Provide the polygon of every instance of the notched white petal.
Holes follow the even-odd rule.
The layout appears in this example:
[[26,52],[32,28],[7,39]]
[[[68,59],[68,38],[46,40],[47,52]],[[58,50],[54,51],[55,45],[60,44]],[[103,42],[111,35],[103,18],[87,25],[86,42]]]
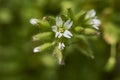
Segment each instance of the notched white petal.
[[71,38],[71,36],[67,34],[63,34],[63,36],[67,38]]
[[57,16],[56,19],[56,25],[59,27],[61,27],[63,23],[62,19],[60,19],[62,18]]
[[64,43],[59,42],[58,47],[58,49],[63,50],[65,46]]
[[61,38],[63,34],[61,33],[59,33],[58,38]]
[[58,49],[61,49],[61,41],[58,45]]
[[56,32],[55,37],[57,38],[58,37],[60,33],[58,32]]
[[95,29],[99,29],[98,25],[99,27],[101,23],[100,20],[96,19],[92,19],[88,21],[88,24],[92,25]]
[[85,19],[87,19],[95,17],[96,13],[94,9],[93,9],[89,11],[88,11],[85,17]]
[[71,28],[71,27],[73,23],[73,22],[74,21],[68,20],[64,23],[64,27],[67,29]]
[[98,30],[99,30],[99,27],[95,25],[93,25],[94,28]]
[[52,26],[52,30],[53,32],[57,32],[57,26],[55,25],[56,26]]
[[63,35],[63,36],[67,38],[71,38],[72,34],[70,31],[66,30],[65,31]]
[[56,32],[55,37],[57,38],[61,38],[63,34],[59,32]]
[[70,36],[72,36],[72,33],[70,31],[66,30],[65,30],[64,34],[66,34]]
[[101,24],[100,20],[96,19],[93,19],[94,24],[99,25]]
[[62,43],[62,46],[65,47],[65,45],[66,44]]

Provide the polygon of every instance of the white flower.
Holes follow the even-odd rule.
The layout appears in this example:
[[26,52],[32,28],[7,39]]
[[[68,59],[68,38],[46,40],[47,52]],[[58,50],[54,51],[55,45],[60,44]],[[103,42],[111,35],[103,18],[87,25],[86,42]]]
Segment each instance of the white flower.
[[61,17],[56,17],[56,25],[52,26],[53,33],[54,31],[55,33],[55,37],[57,38],[61,38],[63,36],[67,38],[71,38],[72,34],[68,29],[70,29],[73,23],[73,22],[74,21],[68,20],[65,22],[62,21]]
[[63,50],[65,46],[65,44],[61,42],[59,42],[58,47],[58,49]]
[[93,9],[89,11],[88,11],[85,16],[85,19],[89,20],[87,22],[87,24],[92,26],[94,28],[98,30],[101,23],[99,19],[97,19],[95,10]]
[[96,19],[90,19],[89,21],[88,19],[88,24],[92,25],[94,28],[98,30],[99,28],[100,23],[101,24],[100,20]]
[[31,17],[30,22],[32,25],[37,25],[38,23],[38,19],[32,18]]
[[35,47],[33,51],[35,53],[40,52],[39,48],[37,47]]
[[87,19],[95,17],[96,13],[94,9],[91,10],[86,13],[85,19]]

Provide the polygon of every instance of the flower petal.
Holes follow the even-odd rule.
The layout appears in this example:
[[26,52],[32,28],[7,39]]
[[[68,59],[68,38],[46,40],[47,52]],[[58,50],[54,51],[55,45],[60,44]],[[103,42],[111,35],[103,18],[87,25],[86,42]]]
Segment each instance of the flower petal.
[[57,32],[57,26],[55,25],[56,26],[52,26],[52,30],[53,32]]
[[100,20],[96,19],[92,19],[88,21],[88,24],[92,25],[95,29],[99,29],[99,27],[97,27],[101,24]]
[[73,23],[73,22],[74,21],[68,20],[64,23],[64,27],[67,29],[71,28],[71,27]]
[[65,46],[64,43],[59,42],[58,47],[60,50],[63,50]]
[[71,36],[67,34],[63,34],[63,36],[67,38],[71,38]]
[[58,38],[61,38],[63,34],[61,33],[59,33]]
[[70,32],[71,31],[65,30],[64,34],[66,34],[72,36],[72,33]]
[[59,42],[58,47],[60,50],[61,48],[61,42]]
[[93,9],[89,11],[88,11],[85,17],[85,19],[87,19],[95,17],[96,13],[94,9]]
[[56,32],[55,37],[58,38],[56,37],[61,38],[63,34],[59,32]]
[[65,45],[66,44],[62,43],[62,46],[65,47]]
[[58,37],[60,33],[58,32],[56,32],[55,37],[57,38]]
[[63,22],[61,18],[62,17],[56,17],[56,24],[58,27],[62,27]]
[[96,19],[93,19],[94,24],[95,24],[99,26],[101,24],[100,20]]
[[93,25],[94,28],[98,30],[99,30],[99,27],[95,25]]

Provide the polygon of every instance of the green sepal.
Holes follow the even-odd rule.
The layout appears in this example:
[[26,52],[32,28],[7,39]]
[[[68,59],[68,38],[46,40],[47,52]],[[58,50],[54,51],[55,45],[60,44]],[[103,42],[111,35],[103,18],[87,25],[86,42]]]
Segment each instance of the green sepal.
[[76,47],[78,51],[79,51],[85,55],[93,59],[94,59],[93,51],[92,50],[89,42],[85,36],[81,35],[76,35],[75,38],[76,36],[77,43]]
[[48,21],[46,20],[39,20],[38,23],[40,26],[41,27],[47,28],[51,26],[50,25]]
[[52,43],[45,43],[41,45],[36,48],[40,51],[38,52],[41,52],[51,47],[52,45]]
[[39,40],[48,40],[52,37],[50,37],[52,34],[52,32],[42,32],[44,33],[35,34],[37,35],[33,36],[33,39],[34,41]]
[[100,33],[96,30],[91,28],[85,28],[83,32],[84,34],[89,35],[93,35],[98,34]]
[[84,20],[85,12],[86,11],[80,11],[79,13],[75,15],[74,20],[76,21],[80,21],[78,20],[82,17]]
[[78,33],[84,30],[84,28],[80,26],[78,26],[74,28],[75,32],[79,32]]
[[59,48],[58,50],[58,46],[56,46],[53,52],[53,56],[54,54],[58,60],[58,62],[61,66],[63,63],[63,59],[62,61],[63,57],[62,52]]

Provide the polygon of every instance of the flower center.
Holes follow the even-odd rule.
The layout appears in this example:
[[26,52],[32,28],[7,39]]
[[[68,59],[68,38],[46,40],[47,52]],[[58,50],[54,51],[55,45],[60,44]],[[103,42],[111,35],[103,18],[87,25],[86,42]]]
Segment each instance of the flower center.
[[63,33],[64,33],[65,29],[61,27],[59,27],[58,30],[58,32]]

